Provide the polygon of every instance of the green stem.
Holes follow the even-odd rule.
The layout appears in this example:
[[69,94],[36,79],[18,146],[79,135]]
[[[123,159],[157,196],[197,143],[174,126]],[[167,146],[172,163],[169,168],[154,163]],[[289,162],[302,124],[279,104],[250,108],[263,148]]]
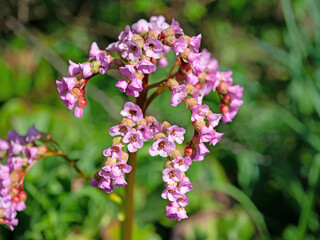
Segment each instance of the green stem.
[[134,184],[135,180],[136,160],[136,152],[134,153],[130,153],[129,156],[128,164],[132,166],[132,169],[130,173],[126,175],[128,184],[125,189],[125,193],[124,200],[125,198],[124,205],[125,219],[121,227],[121,240],[132,240],[133,219],[134,215]]

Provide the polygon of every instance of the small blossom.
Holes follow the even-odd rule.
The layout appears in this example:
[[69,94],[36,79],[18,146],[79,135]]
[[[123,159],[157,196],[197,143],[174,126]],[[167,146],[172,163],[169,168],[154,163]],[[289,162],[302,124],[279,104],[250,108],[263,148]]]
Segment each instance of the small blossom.
[[145,58],[140,61],[139,62],[136,67],[137,67],[138,72],[142,74],[151,74],[151,73],[156,71],[156,66],[152,63],[146,59]]
[[163,49],[163,45],[159,40],[155,39],[148,39],[144,45],[144,47],[143,48],[146,53],[146,56],[156,59],[159,59],[161,57]]
[[174,142],[175,140],[178,144],[182,144],[182,143],[184,140],[184,135],[186,131],[184,128],[181,128],[176,125],[174,125],[167,128],[167,133],[169,141]]
[[138,105],[134,104],[131,102],[127,102],[126,104],[125,102],[124,108],[121,112],[121,114],[122,116],[130,118],[134,122],[139,122],[143,117],[142,111]]
[[170,103],[172,106],[176,106],[180,104],[185,97],[187,96],[186,87],[184,84],[182,84],[176,87],[172,90],[172,94],[171,96]]
[[153,143],[149,150],[149,154],[152,156],[154,156],[159,155],[163,157],[167,157],[171,151],[172,152],[175,148],[175,144],[168,140],[169,139],[165,137],[161,137]]
[[201,43],[202,35],[200,34],[197,36],[191,37],[189,44],[189,45],[195,52],[199,52],[200,45]]
[[125,143],[128,143],[127,147],[129,152],[135,152],[143,146],[143,142],[142,137],[140,132],[135,132],[131,131],[133,132],[128,132],[123,139],[124,144]]
[[167,168],[165,168],[162,173],[163,175],[162,177],[164,182],[166,182],[168,184],[174,184],[176,182],[180,182],[180,181],[182,178],[182,171],[180,169],[176,168],[171,169]]
[[192,162],[190,157],[178,157],[173,160],[174,167],[179,169],[184,172],[185,172],[189,169],[189,165],[190,166]]
[[209,107],[206,105],[199,105],[195,106],[192,110],[192,114],[191,119],[193,121],[199,120],[197,121],[205,119],[205,114],[209,112]]
[[130,126],[121,124],[119,125],[117,125],[110,128],[109,133],[112,136],[116,136],[118,135],[125,136],[127,133],[132,132],[132,128]]
[[124,45],[124,49],[125,49],[121,54],[122,57],[125,58],[129,58],[132,62],[138,61],[142,53],[142,51],[138,44],[134,41],[131,40],[131,41],[126,42]]
[[188,45],[188,42],[184,39],[186,38],[181,37],[179,38],[173,43],[172,48],[175,52],[177,56],[181,53],[185,51]]

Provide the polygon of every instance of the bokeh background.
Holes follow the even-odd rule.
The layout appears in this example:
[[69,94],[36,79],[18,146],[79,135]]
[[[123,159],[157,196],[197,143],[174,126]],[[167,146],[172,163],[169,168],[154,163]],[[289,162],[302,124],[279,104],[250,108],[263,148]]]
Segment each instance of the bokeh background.
[[[223,139],[202,162],[194,163],[187,173],[194,185],[194,190],[187,194],[191,204],[186,208],[190,218],[181,222],[171,222],[165,218],[165,201],[159,197],[164,188],[161,175],[164,159],[147,156],[148,143],[138,154],[138,165],[136,177],[134,239],[158,240],[163,239],[227,239],[233,240],[260,239],[311,240],[320,239],[319,211],[320,131],[319,123],[320,109],[320,2],[316,0],[252,0],[248,1],[232,0],[161,0],[157,1],[143,0],[98,1],[88,0],[1,0],[0,5],[0,137],[5,138],[8,130],[15,129],[21,134],[25,134],[29,126],[33,124],[41,131],[51,133],[54,139],[59,142],[71,158],[78,159],[79,167],[92,176],[104,163],[102,151],[112,143],[107,129],[118,123],[122,106],[130,98],[120,93],[114,85],[117,79],[104,75],[92,79],[87,87],[88,104],[83,118],[78,119],[62,104],[54,82],[67,74],[68,59],[78,62],[86,61],[92,41],[96,41],[101,49],[115,41],[126,24],[130,25],[142,18],[148,19],[153,15],[164,15],[170,23],[172,17],[179,21],[186,34],[193,36],[202,33],[202,48],[207,48],[219,62],[222,70],[232,69],[234,73],[234,82],[244,86],[244,103],[237,116],[232,123],[219,126],[218,131],[225,133]],[[18,214],[19,224],[12,233],[5,226],[0,226],[0,239],[117,239],[119,232],[119,210],[117,205],[111,201],[102,193],[81,180],[70,166],[60,158],[47,158],[36,164],[25,179],[25,189],[28,194],[26,210]],[[159,121],[167,120],[187,128],[187,139],[191,137],[190,114],[182,105],[176,108],[169,105],[170,93],[165,91],[150,107],[148,112],[155,115]],[[216,96],[210,93],[204,102],[217,112]],[[157,82],[169,69],[164,69],[151,79]],[[123,190],[117,189],[120,196]]]

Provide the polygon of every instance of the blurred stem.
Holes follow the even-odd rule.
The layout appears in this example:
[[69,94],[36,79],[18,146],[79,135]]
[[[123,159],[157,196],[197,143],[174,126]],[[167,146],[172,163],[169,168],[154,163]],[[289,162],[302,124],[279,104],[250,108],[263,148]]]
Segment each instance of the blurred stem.
[[136,152],[134,153],[130,153],[129,156],[128,164],[132,166],[132,170],[131,171],[127,176],[127,181],[128,185],[125,189],[125,194],[124,199],[125,199],[124,203],[124,207],[125,219],[121,227],[121,240],[131,240],[132,238],[133,223],[134,211],[134,184],[135,180],[136,160]]
[[314,159],[310,168],[309,176],[308,177],[309,189],[307,195],[304,195],[303,203],[302,206],[301,213],[298,225],[298,232],[296,236],[296,240],[305,239],[305,235],[307,230],[308,224],[310,220],[311,212],[313,212],[315,196],[316,194],[316,186],[319,178],[320,172],[320,154],[317,154]]

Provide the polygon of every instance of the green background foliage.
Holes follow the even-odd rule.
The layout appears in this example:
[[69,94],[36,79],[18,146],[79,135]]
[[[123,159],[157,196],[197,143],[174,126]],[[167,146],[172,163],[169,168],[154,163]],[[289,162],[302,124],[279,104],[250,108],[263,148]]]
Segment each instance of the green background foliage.
[[[74,1],[54,0],[4,0],[0,4],[0,137],[5,138],[8,130],[15,129],[21,134],[25,134],[29,126],[33,124],[41,131],[50,133],[72,159],[77,159],[80,167],[91,176],[105,163],[101,152],[112,144],[108,129],[119,122],[122,105],[130,98],[120,93],[114,85],[117,77],[104,75],[91,80],[87,87],[88,105],[82,119],[76,119],[60,100],[55,81],[66,75],[69,59],[78,62],[86,61],[92,41],[96,41],[101,49],[115,40],[126,24],[132,24],[141,18],[148,18],[153,15],[164,15],[170,23],[172,17],[179,21],[186,34],[192,36],[202,33],[203,38],[201,48],[207,48],[219,62],[222,70],[233,69],[235,83],[244,86],[244,103],[237,116],[232,123],[219,126],[217,130],[225,134],[222,140],[202,162],[194,163],[187,173],[194,185],[194,190],[188,193],[190,203],[187,208],[189,219],[181,222],[171,222],[165,218],[165,201],[159,197],[164,188],[161,175],[164,159],[148,156],[149,142],[138,154],[135,200],[135,222],[134,239],[158,240],[163,239],[231,239],[297,239],[318,240],[320,235],[319,215],[320,127],[320,2],[316,0],[252,0],[248,1],[230,0],[211,1],[207,0],[166,0],[154,1],[144,0],[96,1],[78,0]],[[63,159],[51,157],[40,161],[32,168],[25,181],[25,189],[28,194],[26,210],[18,214],[19,224],[13,232],[1,225],[0,239],[117,239],[122,210],[101,192],[82,181]],[[165,92],[152,103],[147,112],[156,116],[159,121],[165,120],[187,128],[186,140],[191,138],[190,114],[183,106],[173,107],[169,105],[170,93]],[[210,93],[204,103],[218,113],[216,95]],[[150,79],[155,82],[161,79],[169,72],[166,67]],[[115,191],[122,196],[123,188]]]

